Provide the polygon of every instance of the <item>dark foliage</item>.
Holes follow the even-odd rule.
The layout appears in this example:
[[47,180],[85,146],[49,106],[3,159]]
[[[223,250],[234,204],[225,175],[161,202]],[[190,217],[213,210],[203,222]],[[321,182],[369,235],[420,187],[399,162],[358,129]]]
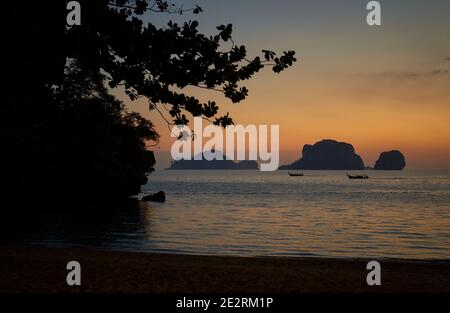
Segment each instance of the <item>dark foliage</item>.
[[[145,143],[159,139],[151,123],[135,113],[127,113],[122,104],[108,94],[105,83],[112,87],[123,86],[131,100],[145,96],[149,101],[149,110],[168,110],[160,113],[170,115],[173,123],[188,124],[188,116],[201,116],[225,127],[233,122],[227,113],[219,117],[219,106],[213,101],[203,102],[182,92],[188,86],[216,90],[234,102],[241,102],[248,94],[248,90],[239,83],[249,79],[266,65],[270,65],[277,74],[295,62],[294,51],[285,52],[280,58],[270,50],[263,50],[263,57],[248,59],[245,47],[235,45],[232,39],[232,25],[219,26],[215,35],[207,36],[198,32],[198,22],[190,21],[180,25],[170,22],[160,29],[151,24],[143,25],[141,16],[149,11],[171,14],[198,14],[204,11],[198,6],[188,9],[178,8],[165,1],[121,0],[81,0],[82,26],[66,27],[66,1],[7,1],[4,7],[8,29],[5,39],[7,43],[6,66],[6,91],[1,108],[0,138],[4,144],[6,160],[2,165],[8,187],[2,190],[14,195],[29,192],[42,195],[72,194],[77,198],[84,195],[126,196],[136,194],[154,165],[153,154],[145,149]],[[224,43],[232,49],[222,52]]]

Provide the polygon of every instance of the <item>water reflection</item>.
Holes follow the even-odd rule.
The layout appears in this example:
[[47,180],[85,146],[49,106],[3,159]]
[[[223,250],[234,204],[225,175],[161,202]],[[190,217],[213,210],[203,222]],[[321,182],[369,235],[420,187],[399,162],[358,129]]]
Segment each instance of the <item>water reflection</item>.
[[450,174],[437,173],[393,172],[372,172],[368,181],[349,181],[343,172],[305,172],[305,177],[292,179],[288,177],[286,172],[264,173],[253,171],[236,172],[222,171],[190,172],[163,171],[151,176],[148,185],[144,186],[145,193],[150,194],[162,189],[167,193],[167,203],[144,203],[134,200],[118,203],[84,204],[75,206],[69,202],[62,202],[53,208],[42,210],[29,201],[26,210],[2,209],[0,218],[1,242],[18,242],[62,246],[78,246],[95,248],[152,252],[186,253],[195,254],[346,257],[376,257],[430,259],[450,259]]
[[0,216],[1,237],[0,243],[39,243],[56,245],[111,248],[117,245],[126,246],[128,242],[142,241],[151,236],[152,214],[150,205],[133,199],[124,201],[112,203],[82,203],[78,204],[68,203],[53,204],[44,208],[29,204],[20,203],[10,204],[2,212]]

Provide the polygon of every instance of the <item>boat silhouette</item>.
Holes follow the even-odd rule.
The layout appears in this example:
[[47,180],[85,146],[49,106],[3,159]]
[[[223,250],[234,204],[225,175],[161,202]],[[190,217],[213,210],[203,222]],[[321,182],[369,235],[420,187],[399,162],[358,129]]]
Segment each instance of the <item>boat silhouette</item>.
[[351,175],[347,173],[346,173],[349,179],[367,179],[370,178],[366,175]]

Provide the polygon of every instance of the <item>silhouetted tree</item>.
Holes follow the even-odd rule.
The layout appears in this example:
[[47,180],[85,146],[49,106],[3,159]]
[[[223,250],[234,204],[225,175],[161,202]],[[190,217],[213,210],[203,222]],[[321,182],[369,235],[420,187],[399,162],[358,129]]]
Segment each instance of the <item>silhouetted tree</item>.
[[[238,84],[249,79],[265,65],[272,65],[273,71],[278,73],[293,64],[295,60],[293,51],[285,52],[279,59],[273,51],[263,50],[263,61],[259,56],[248,60],[245,46],[236,46],[232,40],[232,25],[222,25],[217,27],[218,33],[212,36],[207,36],[198,32],[198,21],[190,21],[180,25],[170,22],[164,28],[158,28],[150,23],[145,26],[139,17],[148,10],[176,13],[181,11],[173,8],[165,1],[113,0],[82,1],[83,15],[82,26],[72,27],[67,34],[69,56],[80,59],[91,67],[100,68],[107,72],[110,78],[109,84],[112,88],[123,84],[131,100],[142,96],[149,98],[149,109],[156,109],[160,103],[172,106],[169,111],[176,124],[186,124],[188,120],[183,110],[193,115],[213,119],[215,123],[225,126],[232,122],[228,115],[217,117],[218,105],[211,101],[204,103],[193,97],[177,91],[189,86],[219,91],[234,102],[240,102],[248,95],[248,89]],[[233,46],[227,51],[222,51],[221,45],[228,42]],[[197,6],[192,12],[200,13],[201,9]]]
[[[200,116],[222,126],[230,125],[233,119],[227,114],[220,116],[218,106],[214,101],[202,102],[182,91],[189,86],[218,91],[233,102],[240,102],[246,98],[248,91],[241,83],[249,79],[266,65],[272,66],[273,72],[278,73],[292,65],[295,60],[293,51],[284,52],[280,57],[270,50],[263,50],[262,57],[248,58],[245,46],[234,45],[231,25],[218,25],[216,34],[209,36],[199,33],[197,21],[189,21],[180,26],[170,21],[165,27],[157,27],[151,23],[144,25],[141,17],[148,11],[178,14],[188,11],[196,15],[203,11],[198,5],[185,11],[161,0],[80,0],[82,11],[81,26],[67,27],[66,22],[66,1],[49,1],[6,1],[5,10],[10,18],[6,21],[10,30],[6,36],[7,48],[7,91],[2,108],[1,140],[5,143],[7,161],[2,165],[10,187],[7,191],[46,190],[50,193],[69,189],[60,187],[65,184],[80,195],[103,194],[122,196],[136,194],[154,162],[153,155],[145,149],[145,143],[158,138],[151,123],[135,113],[127,113],[122,104],[108,94],[105,83],[112,87],[123,86],[131,101],[143,96],[149,100],[149,110],[167,111],[173,119],[168,123],[187,124],[189,115]],[[224,50],[224,44],[231,48]]]
[[[46,173],[57,173],[50,181],[56,181],[62,178],[65,185],[93,196],[99,193],[122,197],[139,193],[140,186],[147,182],[146,175],[152,172],[155,160],[152,152],[146,150],[146,142],[158,140],[158,136],[153,127],[152,123],[136,113],[128,113],[123,104],[108,93],[103,83],[105,78],[97,72],[89,72],[72,63],[68,68],[63,83],[54,92],[54,100],[59,106],[57,110],[59,114],[55,120],[55,125],[50,128],[59,130],[48,134],[51,143],[55,143],[48,167],[55,167],[57,171],[51,170]],[[76,175],[71,174],[75,171]]]

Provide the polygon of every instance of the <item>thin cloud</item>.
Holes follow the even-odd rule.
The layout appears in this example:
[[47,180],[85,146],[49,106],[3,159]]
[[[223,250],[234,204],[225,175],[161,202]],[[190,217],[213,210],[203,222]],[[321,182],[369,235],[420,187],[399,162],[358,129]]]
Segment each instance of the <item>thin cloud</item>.
[[449,74],[449,70],[445,69],[436,69],[431,71],[423,72],[407,72],[397,71],[383,72],[379,74],[380,77],[387,78],[409,79],[416,79],[420,78],[433,77],[445,75]]
[[445,69],[436,69],[438,70],[434,70],[429,74],[434,75],[448,74],[449,72],[449,70]]

